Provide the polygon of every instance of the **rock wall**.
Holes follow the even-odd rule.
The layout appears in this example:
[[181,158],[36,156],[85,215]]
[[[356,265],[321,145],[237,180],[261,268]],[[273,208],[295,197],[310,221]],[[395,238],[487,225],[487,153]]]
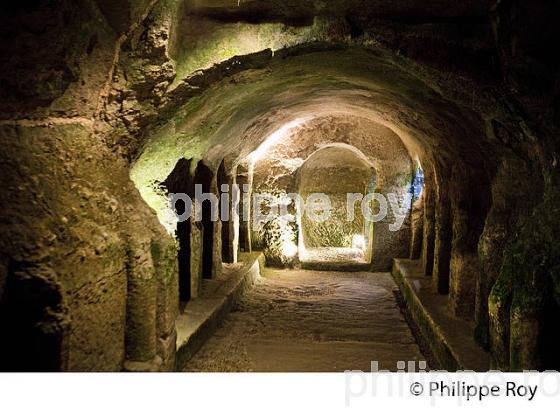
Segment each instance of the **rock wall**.
[[2,158],[2,211],[0,320],[3,334],[1,366],[6,369],[95,371],[122,370],[126,361],[155,362],[153,369],[173,369],[174,347],[172,343],[176,305],[174,242],[157,221],[153,212],[141,198],[129,177],[129,162],[110,143],[110,126],[105,120],[105,106],[123,44],[144,20],[152,5],[147,2],[74,2],[58,1],[4,6],[2,27],[12,37],[2,69],[2,121],[0,128],[3,143]]

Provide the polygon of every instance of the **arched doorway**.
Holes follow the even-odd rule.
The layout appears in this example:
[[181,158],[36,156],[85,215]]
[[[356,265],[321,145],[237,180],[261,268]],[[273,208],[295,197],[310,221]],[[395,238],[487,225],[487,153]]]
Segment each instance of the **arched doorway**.
[[[332,144],[318,150],[309,156],[298,172],[298,192],[307,207],[300,217],[299,230],[300,259],[305,262],[346,262],[369,263],[371,256],[371,245],[373,241],[373,224],[365,219],[361,208],[362,198],[375,190],[376,174],[374,167],[359,150],[346,144]],[[325,211],[319,209],[326,205]]]

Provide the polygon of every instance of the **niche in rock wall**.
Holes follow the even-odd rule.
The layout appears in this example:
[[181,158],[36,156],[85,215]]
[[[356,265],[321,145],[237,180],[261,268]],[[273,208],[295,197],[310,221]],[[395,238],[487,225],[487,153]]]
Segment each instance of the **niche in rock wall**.
[[[364,261],[368,253],[366,248],[371,239],[373,226],[365,217],[360,207],[361,201],[348,201],[354,195],[364,196],[375,190],[375,170],[352,149],[335,146],[331,146],[319,150],[312,154],[301,167],[298,174],[298,191],[306,205],[308,211],[303,214],[301,219],[300,234],[308,258],[317,252],[324,261],[331,259],[339,260],[357,260]],[[309,212],[310,206],[317,201],[322,201],[321,197],[329,203],[330,212]]]

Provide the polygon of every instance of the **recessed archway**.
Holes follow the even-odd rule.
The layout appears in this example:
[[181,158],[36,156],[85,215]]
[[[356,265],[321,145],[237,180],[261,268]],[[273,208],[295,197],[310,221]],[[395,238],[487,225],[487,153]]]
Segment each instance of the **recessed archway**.
[[[358,149],[340,144],[326,146],[311,154],[298,171],[298,193],[310,212],[302,212],[300,224],[300,260],[311,262],[351,262],[366,263],[371,255],[372,235],[373,226],[361,209],[361,200],[356,202],[354,197],[362,198],[375,189],[375,168]],[[311,211],[315,201],[327,201],[328,210],[317,213]]]

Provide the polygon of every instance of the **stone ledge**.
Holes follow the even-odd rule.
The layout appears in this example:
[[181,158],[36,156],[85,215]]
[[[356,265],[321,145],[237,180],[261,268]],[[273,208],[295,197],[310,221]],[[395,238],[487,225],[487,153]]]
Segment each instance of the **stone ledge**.
[[241,254],[238,266],[224,269],[224,273],[219,278],[211,280],[205,280],[200,297],[188,302],[176,320],[177,337],[176,369],[181,370],[185,365],[212,335],[230,311],[237,299],[254,284],[255,280],[260,276],[261,268],[264,264],[262,253],[251,253],[249,254]]
[[448,308],[448,297],[437,293],[431,286],[431,277],[424,276],[420,260],[394,259],[392,274],[401,292],[413,319],[416,323],[422,336],[430,347],[441,368],[450,371],[464,370],[481,371],[488,371],[490,363],[490,355],[477,345],[473,337],[474,331],[472,323],[452,316]]

